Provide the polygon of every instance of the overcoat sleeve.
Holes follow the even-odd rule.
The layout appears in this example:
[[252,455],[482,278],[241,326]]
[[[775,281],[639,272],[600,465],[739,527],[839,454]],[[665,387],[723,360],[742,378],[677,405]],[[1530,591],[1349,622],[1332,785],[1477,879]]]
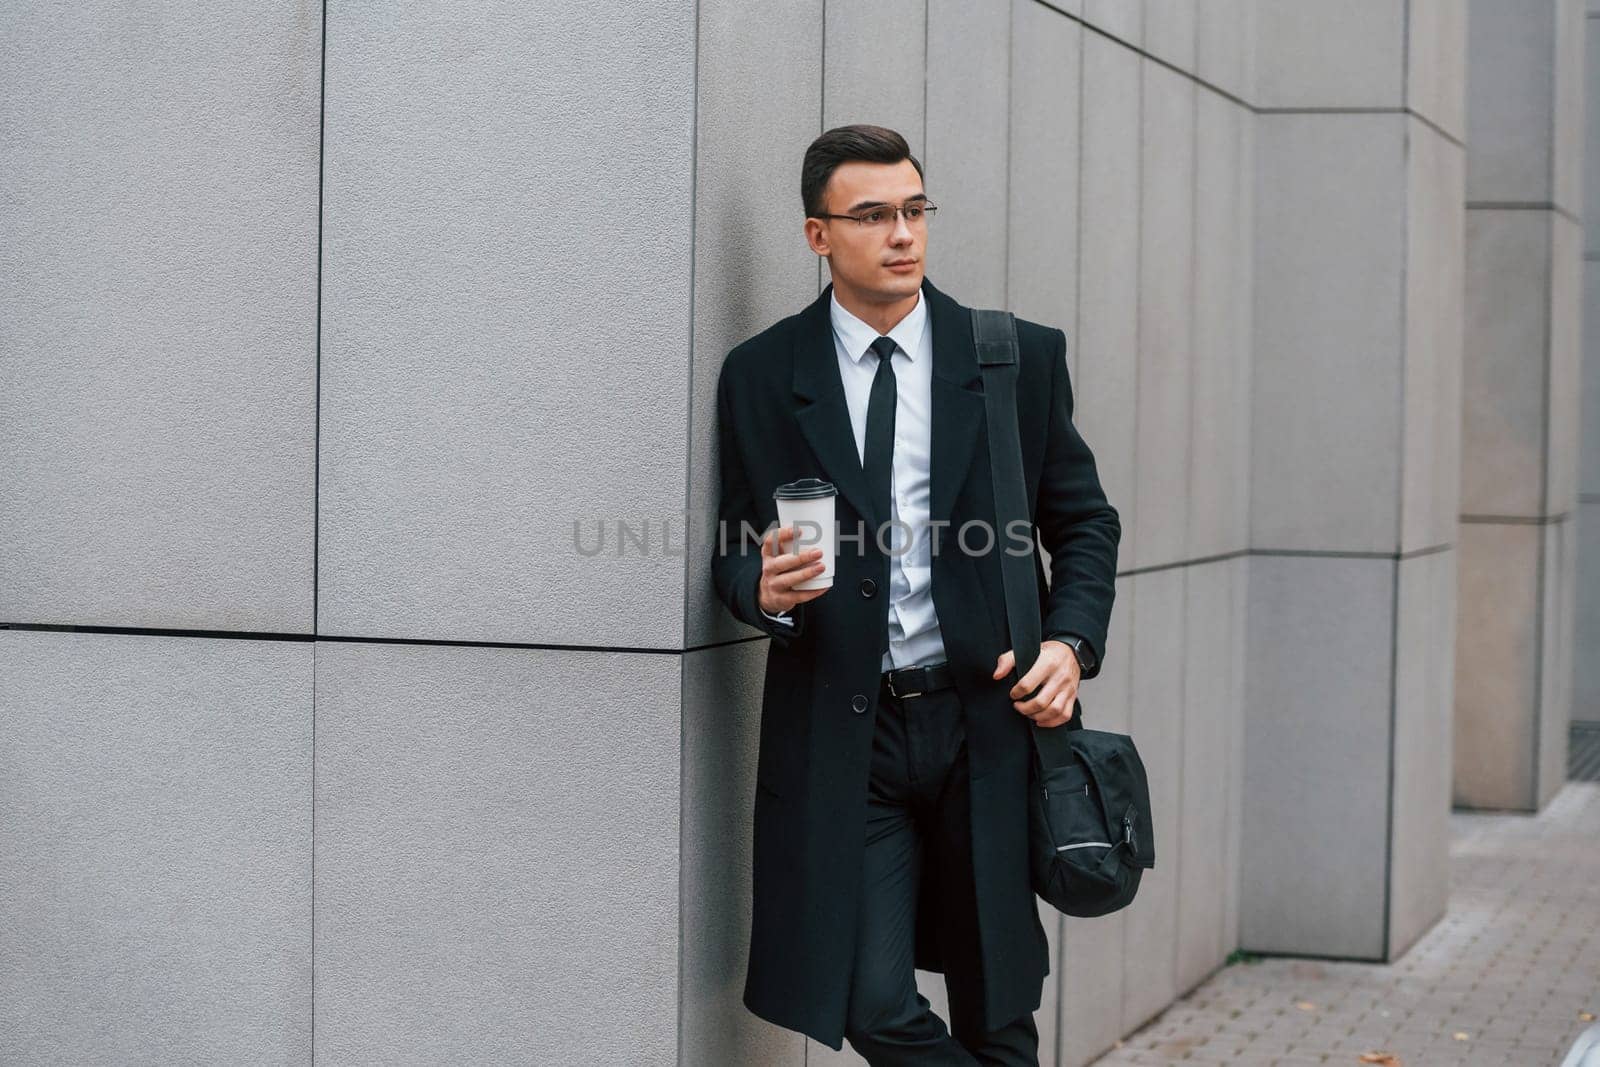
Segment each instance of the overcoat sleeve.
[[1115,591],[1114,583],[1121,528],[1118,512],[1108,501],[1101,487],[1093,454],[1072,422],[1073,398],[1066,358],[1066,335],[1056,327],[1052,333],[1048,432],[1034,513],[1042,544],[1050,556],[1050,591],[1040,633],[1072,632],[1081,635],[1093,649],[1097,674],[1104,663],[1104,648]]
[[769,618],[761,611],[757,597],[762,567],[761,540],[765,525],[758,512],[740,446],[756,444],[744,439],[734,412],[738,410],[730,359],[724,362],[719,378],[717,397],[717,432],[721,488],[718,511],[718,527],[714,534],[713,581],[718,596],[736,618],[772,636],[775,642],[785,646],[805,630],[806,604],[799,604],[790,611],[791,624]]

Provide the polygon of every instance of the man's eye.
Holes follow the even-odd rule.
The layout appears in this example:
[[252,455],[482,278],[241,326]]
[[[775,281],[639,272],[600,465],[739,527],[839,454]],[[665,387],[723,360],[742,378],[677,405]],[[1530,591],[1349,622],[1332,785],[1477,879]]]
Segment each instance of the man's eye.
[[914,206],[905,209],[905,213],[908,218],[913,219],[920,218],[924,209]]
[[886,213],[882,210],[874,210],[864,215],[862,220],[870,224],[876,224],[882,221]]

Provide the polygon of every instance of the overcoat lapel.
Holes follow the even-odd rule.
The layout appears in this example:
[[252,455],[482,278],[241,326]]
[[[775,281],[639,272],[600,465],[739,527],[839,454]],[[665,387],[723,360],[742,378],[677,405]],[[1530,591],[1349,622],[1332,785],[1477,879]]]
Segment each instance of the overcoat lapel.
[[[984,409],[981,381],[967,309],[940,291],[924,278],[922,290],[933,332],[933,369],[931,390],[930,529],[939,530],[940,546],[947,546],[951,530],[937,523],[950,523],[954,503],[970,469]],[[876,515],[856,447],[837,361],[830,314],[832,287],[831,282],[803,315],[798,335],[792,387],[800,403],[795,418],[827,477],[875,530],[890,517]]]
[[794,411],[797,422],[827,478],[874,530],[879,522],[856,446],[836,356],[830,314],[832,284],[806,309],[797,335],[792,384],[800,406]]

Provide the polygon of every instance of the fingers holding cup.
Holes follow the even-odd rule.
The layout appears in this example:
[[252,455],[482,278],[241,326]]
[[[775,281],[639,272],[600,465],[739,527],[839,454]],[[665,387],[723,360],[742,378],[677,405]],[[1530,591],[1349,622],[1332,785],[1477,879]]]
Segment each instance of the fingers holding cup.
[[822,549],[795,550],[796,527],[788,526],[770,530],[763,541],[763,560],[759,597],[761,608],[772,613],[786,611],[798,604],[807,602],[828,591],[827,587],[796,590],[794,586],[820,575],[825,568]]

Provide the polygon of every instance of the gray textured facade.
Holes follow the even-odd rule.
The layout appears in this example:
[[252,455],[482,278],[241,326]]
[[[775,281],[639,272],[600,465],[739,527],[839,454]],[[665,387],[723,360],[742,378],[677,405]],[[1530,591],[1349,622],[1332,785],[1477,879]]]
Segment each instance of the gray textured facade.
[[1582,260],[1579,299],[1582,308],[1579,347],[1582,365],[1580,395],[1580,456],[1578,461],[1577,522],[1573,533],[1577,542],[1576,582],[1572,644],[1572,715],[1574,719],[1600,723],[1600,657],[1593,654],[1600,649],[1600,261],[1600,147],[1600,0],[1589,0],[1585,21],[1583,72],[1580,112],[1583,132],[1582,191]]
[[[1534,810],[1544,805],[1566,780],[1568,727],[1574,706],[1574,627],[1580,438],[1581,286],[1585,9],[1577,0],[1534,5],[1523,11],[1487,0],[1473,0],[1469,22],[1466,269],[1467,327],[1464,351],[1460,554],[1460,634],[1456,657],[1455,800],[1461,806]],[[1592,702],[1586,717],[1600,717]]]
[[[439,1063],[795,1065],[862,1062],[755,1019],[740,1003],[748,929],[750,815],[765,638],[730,618],[710,584],[717,371],[731,346],[812,300],[828,276],[801,236],[799,160],[822,129],[870,121],[905,133],[939,208],[927,273],[947,293],[1065,329],[1076,416],[1125,531],[1104,670],[1081,690],[1094,726],[1133,732],[1150,771],[1160,855],[1131,908],[1097,920],[1066,919],[1039,903],[1056,954],[1038,1017],[1044,1064],[1083,1065],[1214,972],[1234,949],[1392,960],[1445,914],[1450,805],[1536,809],[1558,784],[1569,716],[1600,718],[1600,389],[1581,320],[1600,300],[1582,204],[1596,202],[1600,77],[1578,0],[1059,0],[689,0],[660,4],[114,4],[98,0],[68,18],[30,1],[0,15],[0,1063]],[[942,980],[920,972],[921,991],[944,1013]]]

